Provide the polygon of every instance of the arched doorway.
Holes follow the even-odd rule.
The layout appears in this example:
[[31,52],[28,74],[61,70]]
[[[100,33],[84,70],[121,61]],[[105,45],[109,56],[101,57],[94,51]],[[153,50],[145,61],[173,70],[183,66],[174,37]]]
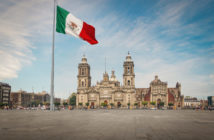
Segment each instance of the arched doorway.
[[178,107],[181,107],[181,105],[179,101]]
[[106,99],[104,102],[104,107],[108,106],[108,101]]
[[91,108],[94,109],[94,102],[91,102]]
[[157,102],[157,108],[159,109],[161,106],[160,102],[161,104],[161,99],[158,99]]
[[121,103],[119,102],[117,102],[117,107],[120,108],[121,107]]

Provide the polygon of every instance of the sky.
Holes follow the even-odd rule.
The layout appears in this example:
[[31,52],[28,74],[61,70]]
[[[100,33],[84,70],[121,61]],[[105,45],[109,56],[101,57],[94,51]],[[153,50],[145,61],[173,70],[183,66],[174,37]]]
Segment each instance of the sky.
[[[97,81],[101,81],[105,70],[105,56],[106,58],[106,69],[109,74],[114,70],[117,78],[122,84],[123,67],[123,63],[129,50],[135,65],[135,83],[137,88],[148,88],[155,75],[159,76],[160,80],[168,83],[168,87],[175,87],[176,82],[180,82],[183,96],[191,96],[205,99],[209,96],[214,96],[214,1],[210,0],[172,0],[163,0],[159,1],[153,0],[77,0],[58,0],[56,3],[80,19],[94,26],[96,30],[96,37],[99,42],[97,45],[91,45],[86,42],[72,36],[56,33],[55,36],[55,97],[66,98],[73,92],[77,91],[77,79],[78,65],[81,61],[83,54],[85,54],[90,65],[91,69],[92,85],[95,85]],[[53,0],[0,0],[0,81],[8,83],[12,86],[12,91],[24,90],[30,92],[50,91],[51,61],[52,34],[53,32]]]

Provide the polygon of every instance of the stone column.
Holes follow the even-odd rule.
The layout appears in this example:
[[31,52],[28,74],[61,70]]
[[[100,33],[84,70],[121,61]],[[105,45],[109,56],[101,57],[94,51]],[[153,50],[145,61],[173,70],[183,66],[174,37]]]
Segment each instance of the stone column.
[[112,99],[111,103],[115,103],[114,100],[115,96],[114,98],[115,93],[113,94],[112,92]]
[[76,106],[79,107],[79,94],[77,94],[76,97]]
[[101,93],[97,94],[96,98],[97,96],[97,106],[100,107],[100,94]]

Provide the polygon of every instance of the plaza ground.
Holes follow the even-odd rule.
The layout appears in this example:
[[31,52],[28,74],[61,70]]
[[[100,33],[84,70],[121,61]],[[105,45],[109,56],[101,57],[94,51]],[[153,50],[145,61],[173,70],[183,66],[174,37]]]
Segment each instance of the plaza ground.
[[192,139],[197,140],[214,140],[214,111],[211,112],[207,111],[183,110],[85,110],[67,110],[51,112],[49,111],[35,110],[29,111],[31,110],[0,110],[0,140],[41,140],[45,139],[56,140],[124,140],[153,140],[151,139],[159,140],[179,140],[181,139],[188,140]]

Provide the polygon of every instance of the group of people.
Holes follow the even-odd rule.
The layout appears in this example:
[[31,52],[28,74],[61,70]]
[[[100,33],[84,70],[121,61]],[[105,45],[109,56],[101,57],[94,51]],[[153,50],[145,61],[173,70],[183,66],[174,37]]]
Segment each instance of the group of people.
[[9,110],[10,109],[9,106],[4,106],[4,110]]

